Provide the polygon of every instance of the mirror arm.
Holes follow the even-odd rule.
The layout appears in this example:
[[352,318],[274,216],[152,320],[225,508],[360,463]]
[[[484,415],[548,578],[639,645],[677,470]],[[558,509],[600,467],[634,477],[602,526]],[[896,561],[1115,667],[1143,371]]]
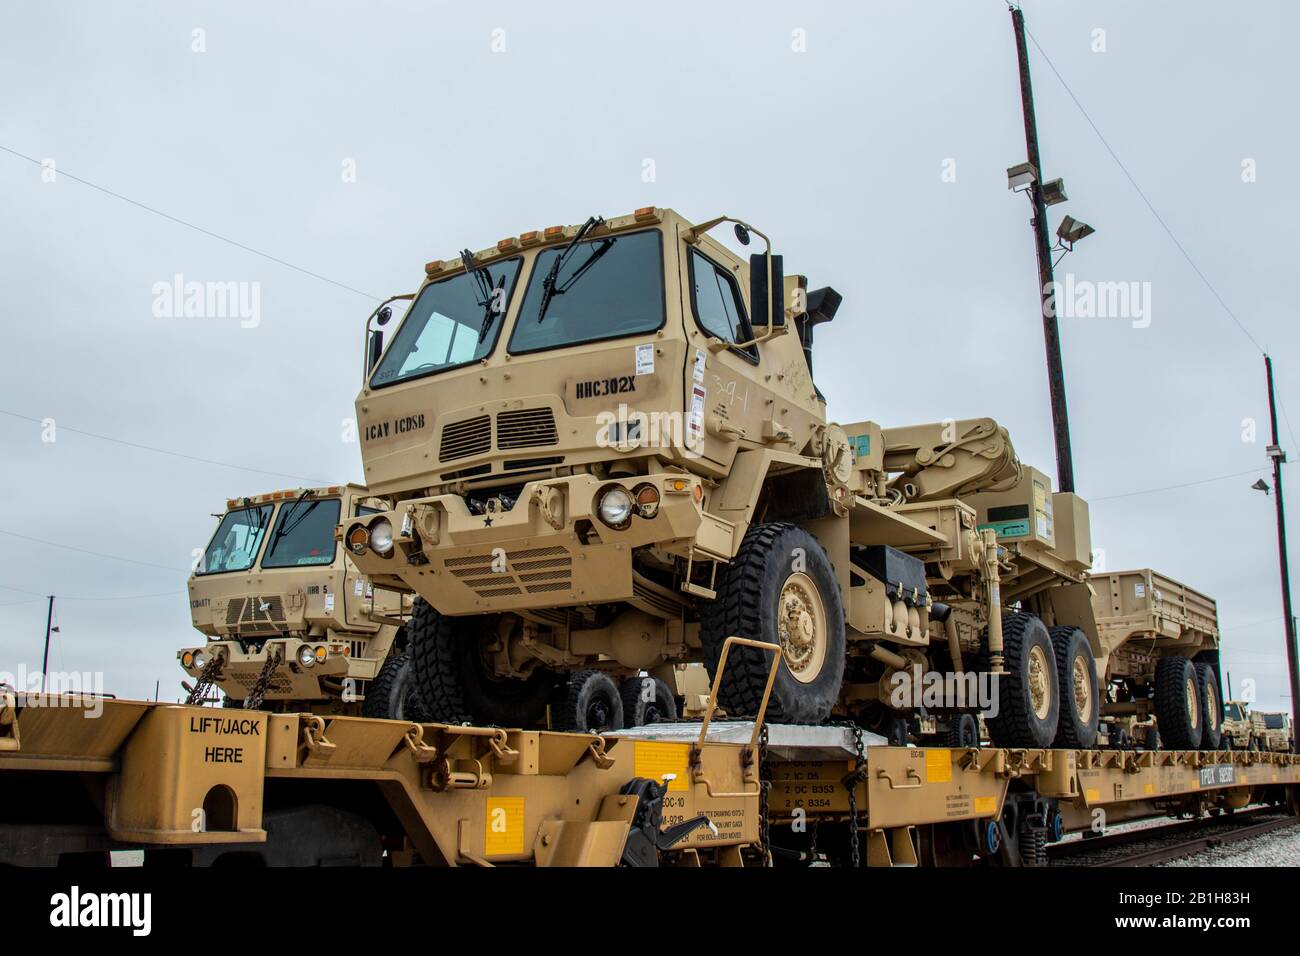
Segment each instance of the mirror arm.
[[372,332],[371,323],[383,308],[394,301],[412,301],[417,293],[406,293],[391,296],[379,304],[366,319],[363,334],[362,365],[363,363],[362,380],[363,390],[368,384],[369,376],[374,367],[370,362],[370,337]]

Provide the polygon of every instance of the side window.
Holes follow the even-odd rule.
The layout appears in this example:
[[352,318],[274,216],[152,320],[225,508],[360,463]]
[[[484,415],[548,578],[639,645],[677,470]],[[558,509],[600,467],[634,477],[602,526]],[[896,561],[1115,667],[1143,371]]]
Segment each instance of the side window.
[[[731,344],[749,341],[752,337],[737,283],[729,270],[715,264],[693,247],[690,256],[690,268],[693,304],[697,322],[707,333]],[[756,363],[758,359],[757,346],[750,345],[735,350]]]

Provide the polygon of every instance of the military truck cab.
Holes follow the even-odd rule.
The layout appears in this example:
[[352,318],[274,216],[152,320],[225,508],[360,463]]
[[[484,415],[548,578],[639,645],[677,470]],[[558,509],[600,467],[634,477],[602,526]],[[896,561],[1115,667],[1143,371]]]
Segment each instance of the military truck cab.
[[338,522],[379,512],[389,504],[358,485],[280,491],[230,500],[188,583],[192,623],[208,642],[178,651],[179,664],[194,679],[207,674],[232,706],[254,697],[254,707],[356,709],[399,638],[404,610],[401,595],[372,585],[356,568],[334,537]]

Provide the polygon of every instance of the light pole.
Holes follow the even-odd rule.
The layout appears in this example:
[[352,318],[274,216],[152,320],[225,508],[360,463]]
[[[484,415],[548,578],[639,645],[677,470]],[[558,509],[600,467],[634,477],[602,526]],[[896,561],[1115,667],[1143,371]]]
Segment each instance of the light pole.
[[[1027,192],[1032,203],[1040,299],[1057,465],[1057,491],[1074,492],[1074,480],[1067,405],[1056,307],[1053,294],[1054,284],[1052,254],[1053,247],[1049,240],[1046,207],[1067,200],[1062,180],[1043,181],[1023,14],[1019,7],[1012,5],[1010,10],[1015,35],[1028,162],[1008,169],[1009,189]],[[1090,226],[1067,217],[1058,233],[1062,247],[1067,250],[1078,240],[1094,231]]]
[[1293,728],[1300,726],[1300,672],[1297,667],[1296,622],[1293,616],[1289,580],[1289,566],[1286,543],[1286,531],[1281,466],[1286,460],[1286,453],[1280,448],[1271,357],[1267,353],[1264,357],[1268,392],[1271,433],[1271,443],[1267,449],[1267,454],[1273,465],[1273,486],[1275,503],[1280,572]]

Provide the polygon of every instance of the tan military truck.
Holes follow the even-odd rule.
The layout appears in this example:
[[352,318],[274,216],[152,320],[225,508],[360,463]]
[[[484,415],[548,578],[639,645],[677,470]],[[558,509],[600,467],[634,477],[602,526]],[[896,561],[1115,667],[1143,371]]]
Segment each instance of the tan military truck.
[[378,513],[389,505],[356,484],[288,490],[228,500],[216,530],[187,583],[193,626],[208,639],[202,646],[184,648],[176,654],[182,667],[197,683],[189,688],[196,701],[212,686],[222,690],[226,706],[336,713],[361,712],[368,716],[404,716],[412,701],[405,645],[402,595],[374,586],[361,575],[335,539],[335,525],[351,518]]
[[1254,736],[1258,743],[1258,749],[1273,752],[1289,752],[1293,751],[1294,741],[1290,715],[1279,712],[1254,712],[1252,716]]
[[[832,424],[813,376],[813,331],[836,315],[841,296],[785,271],[762,232],[728,215],[696,224],[667,209],[647,207],[628,215],[524,232],[480,251],[430,263],[400,325],[385,342],[391,298],[367,320],[363,387],[357,401],[366,483],[396,505],[382,514],[345,521],[338,531],[360,569],[377,583],[419,594],[410,625],[412,658],[424,703],[438,719],[529,726],[547,716],[556,727],[605,728],[640,722],[635,702],[666,699],[673,665],[702,659],[713,674],[724,638],[741,634],[783,647],[770,713],[776,721],[817,722],[836,712],[905,739],[910,720],[942,717],[957,742],[979,744],[975,713],[983,708],[992,742],[1006,746],[1092,746],[1100,711],[1095,653],[1101,649],[1086,582],[1090,549],[1086,503],[1019,462],[1004,428],[981,418],[888,429],[871,422]],[[734,715],[756,712],[767,672],[762,653],[745,648],[722,674],[721,703]],[[726,223],[742,246],[760,237],[765,250],[743,259],[713,234]],[[940,671],[960,679],[927,698],[922,675]],[[983,682],[996,707],[981,708],[977,684]]]
[[1225,701],[1223,707],[1223,719],[1221,727],[1221,745],[1223,749],[1238,750],[1253,750],[1258,749],[1253,730],[1254,716],[1250,711],[1248,701]]
[[1108,692],[1102,706],[1103,717],[1143,719],[1154,714],[1161,746],[1172,749],[1217,749],[1221,746],[1222,700],[1219,672],[1219,632],[1216,603],[1212,598],[1149,569],[1092,574],[1092,605],[1097,631],[1096,657]]

